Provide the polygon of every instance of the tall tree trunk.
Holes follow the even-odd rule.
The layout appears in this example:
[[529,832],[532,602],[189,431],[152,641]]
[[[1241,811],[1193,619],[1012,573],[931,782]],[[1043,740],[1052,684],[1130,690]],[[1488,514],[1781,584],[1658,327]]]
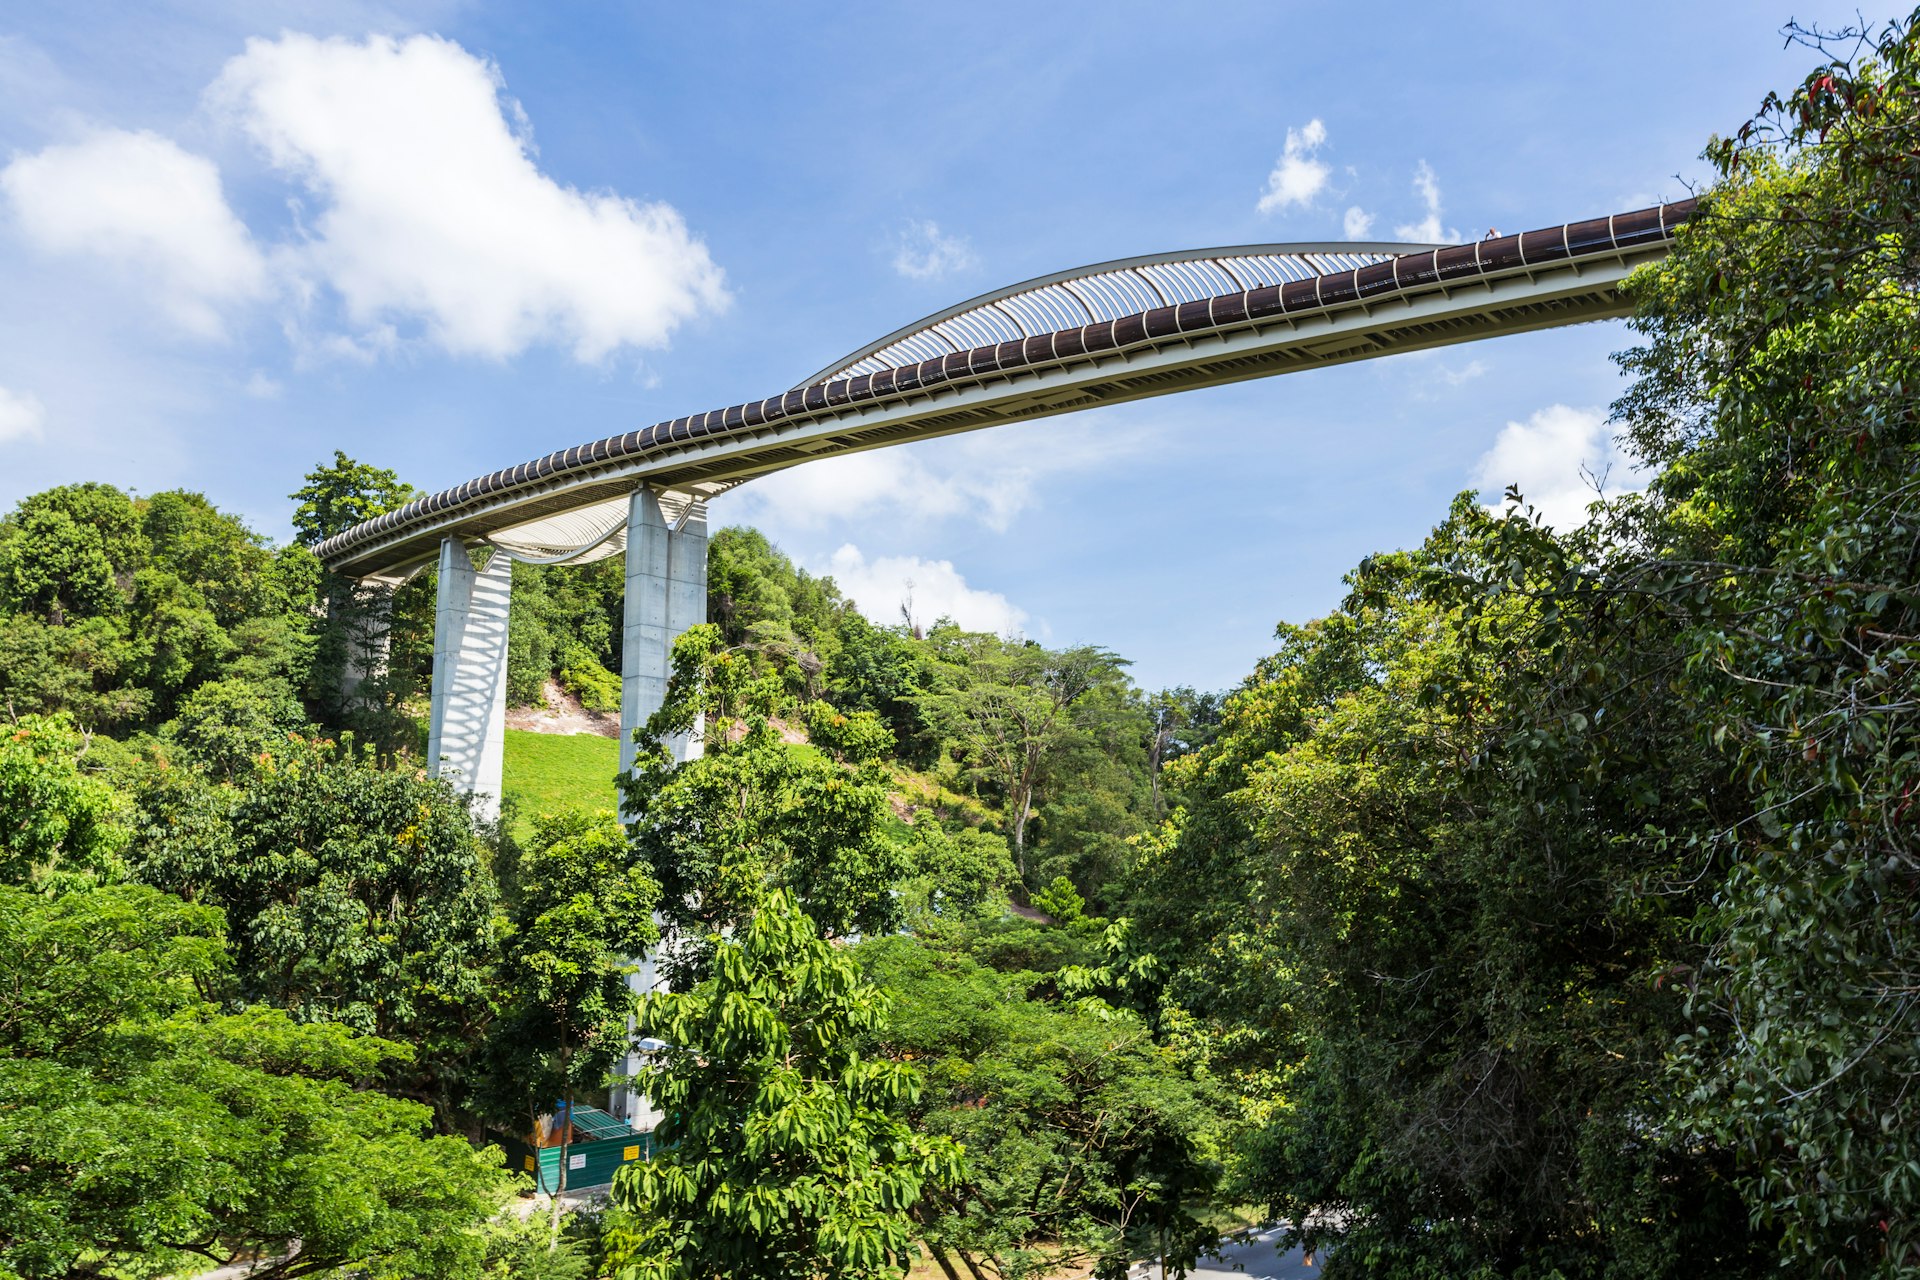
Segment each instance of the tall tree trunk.
[[1023,792],[1015,811],[1012,835],[1012,851],[1017,873],[1023,883],[1026,879],[1027,869],[1025,854],[1025,835],[1030,809],[1030,793]]

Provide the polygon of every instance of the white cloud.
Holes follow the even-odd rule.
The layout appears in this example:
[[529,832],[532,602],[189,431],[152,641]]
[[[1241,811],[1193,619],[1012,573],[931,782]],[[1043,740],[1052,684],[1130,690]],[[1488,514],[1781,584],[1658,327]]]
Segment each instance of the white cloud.
[[876,518],[915,524],[960,518],[971,520],[1003,534],[1019,514],[1038,503],[1037,482],[1050,475],[1088,471],[1126,458],[1143,448],[1152,435],[1146,426],[1120,426],[1110,420],[1005,425],[976,435],[823,458],[758,479],[738,492],[745,520],[786,530],[820,529],[831,523]]
[[929,220],[909,220],[897,239],[892,266],[900,275],[917,280],[937,280],[974,267],[978,261],[966,237],[943,233],[937,223]]
[[1029,616],[1000,593],[970,587],[950,561],[906,556],[879,557],[869,561],[856,545],[847,543],[834,552],[825,570],[868,617],[882,624],[900,621],[904,610],[918,625],[927,626],[945,616],[967,629],[1009,635],[1020,634]]
[[969,516],[999,533],[1033,501],[1033,471],[1025,466],[991,466],[934,470],[916,452],[893,448],[826,458],[768,476],[741,492],[758,520],[772,519],[787,527],[819,527],[833,519],[854,519],[883,513],[904,520],[935,520]]
[[1487,366],[1479,358],[1474,358],[1458,369],[1449,368],[1442,366],[1439,371],[1441,379],[1449,386],[1456,387],[1484,375],[1487,371]]
[[1479,459],[1473,477],[1484,499],[1493,494],[1489,509],[1498,511],[1504,505],[1499,496],[1509,485],[1517,485],[1524,497],[1550,526],[1565,530],[1585,522],[1587,506],[1602,496],[1611,497],[1637,489],[1644,476],[1616,447],[1606,432],[1607,416],[1599,409],[1577,409],[1557,404],[1536,412],[1524,423],[1508,421],[1490,450]]
[[274,400],[279,398],[284,390],[283,385],[262,370],[255,369],[249,376],[243,387],[245,394],[252,398],[264,400]]
[[0,386],[0,444],[27,439],[40,439],[44,423],[44,409],[38,399],[30,394],[13,392]]
[[283,251],[284,262],[309,292],[318,281],[335,290],[376,351],[388,343],[386,327],[413,321],[450,353],[504,358],[546,341],[570,346],[577,360],[596,361],[620,348],[662,346],[678,324],[727,304],[722,273],[673,207],[560,185],[537,168],[519,104],[504,100],[498,69],[445,39],[371,37],[362,42],[287,34],[274,41],[255,39],[225,66],[208,97],[261,147],[274,167],[298,180],[321,205],[304,242]]
[[15,159],[0,172],[0,187],[27,242],[51,253],[97,256],[128,269],[180,327],[205,338],[222,336],[224,307],[264,295],[268,282],[267,266],[248,231],[227,205],[215,164],[154,133],[111,130]]
[[1300,130],[1288,129],[1282,155],[1269,175],[1266,188],[1257,205],[1258,212],[1266,214],[1295,205],[1305,205],[1311,202],[1328,183],[1329,167],[1314,157],[1327,140],[1327,131],[1322,121],[1316,117]]
[[1343,220],[1343,228],[1346,238],[1353,240],[1365,240],[1369,235],[1375,222],[1375,217],[1359,206],[1352,206],[1346,210]]
[[1442,200],[1435,173],[1426,161],[1422,160],[1416,169],[1412,184],[1425,209],[1425,216],[1417,222],[1396,226],[1396,233],[1401,239],[1421,243],[1457,242],[1461,239],[1457,230],[1443,227],[1441,220]]

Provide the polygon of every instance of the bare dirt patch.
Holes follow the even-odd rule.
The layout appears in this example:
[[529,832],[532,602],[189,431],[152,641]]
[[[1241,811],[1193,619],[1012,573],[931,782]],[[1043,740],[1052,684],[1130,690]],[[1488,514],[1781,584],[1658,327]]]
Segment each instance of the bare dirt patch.
[[507,715],[507,727],[517,730],[563,735],[588,734],[617,739],[619,735],[619,720],[617,715],[589,710],[550,678],[543,686],[543,706],[511,708]]

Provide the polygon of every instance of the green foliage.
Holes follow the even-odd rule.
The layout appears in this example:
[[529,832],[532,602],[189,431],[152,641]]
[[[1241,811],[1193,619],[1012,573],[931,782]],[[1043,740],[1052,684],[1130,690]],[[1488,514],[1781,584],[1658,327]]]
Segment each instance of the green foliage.
[[445,785],[408,772],[377,768],[369,753],[344,745],[291,739],[256,759],[233,785],[210,785],[174,770],[151,779],[138,797],[143,822],[131,865],[140,880],[222,908],[228,916],[242,996],[285,1008],[301,1021],[335,1021],[366,1033],[410,1043],[416,1060],[396,1079],[446,1109],[487,1008],[486,978],[495,953],[495,884],[463,801]]
[[809,741],[814,745],[831,752],[839,761],[858,765],[882,760],[888,756],[894,746],[894,736],[877,714],[869,711],[843,712],[822,701],[815,701],[806,708],[805,717]]
[[1820,59],[1799,87],[1768,97],[1756,119],[1707,151],[1720,176],[1669,261],[1634,280],[1643,345],[1622,358],[1637,382],[1616,408],[1638,451],[1664,466],[1613,580],[1622,593],[1659,602],[1679,630],[1688,713],[1737,777],[1742,805],[1731,821],[1669,826],[1667,839],[1724,871],[1700,930],[1710,946],[1691,982],[1691,1025],[1676,1046],[1681,1119],[1703,1141],[1730,1145],[1755,1214],[1784,1233],[1794,1265],[1847,1275],[1920,1276],[1920,1102],[1911,1086],[1920,1065],[1914,1019],[1920,1002],[1920,919],[1913,910],[1920,871],[1911,825],[1920,776],[1920,589],[1913,550],[1920,525],[1912,478],[1920,441],[1920,310],[1912,285],[1920,266],[1920,30],[1915,15],[1864,38],[1793,31]]
[[1256,1125],[1242,1151],[1241,1178],[1282,1217],[1337,1240],[1329,1275],[1757,1275],[1771,1258],[1729,1183],[1730,1155],[1671,1124],[1665,1056],[1687,1024],[1683,993],[1670,983],[1702,954],[1688,926],[1711,892],[1699,867],[1648,833],[1708,818],[1723,776],[1659,671],[1677,664],[1671,632],[1645,613],[1611,613],[1599,596],[1559,590],[1592,575],[1580,549],[1519,518],[1494,521],[1466,497],[1418,553],[1380,557],[1355,572],[1344,608],[1310,627],[1283,629],[1286,645],[1229,704],[1218,741],[1174,769],[1193,808],[1140,868],[1143,936],[1167,974],[1154,1014],[1170,1033],[1192,1017],[1215,1023],[1213,1065],[1242,1073]]
[[601,1253],[600,1214],[577,1208],[562,1215],[557,1236],[546,1215],[505,1214],[488,1225],[482,1274],[490,1280],[592,1280]]
[[298,504],[291,521],[299,544],[309,549],[353,526],[400,507],[418,494],[411,486],[402,482],[395,472],[354,461],[336,449],[332,466],[319,465],[305,476],[306,484],[289,497]]
[[556,664],[558,681],[565,690],[576,698],[589,710],[604,713],[617,713],[620,708],[622,689],[620,677],[601,665],[600,661],[581,644],[569,641],[560,647]]
[[902,757],[919,767],[930,764],[939,752],[939,739],[923,725],[916,701],[932,677],[932,654],[927,645],[903,628],[875,626],[856,611],[848,610],[838,623],[838,646],[828,663],[829,691],[837,706],[875,712],[892,729]]
[[[707,940],[750,919],[767,884],[785,888],[826,936],[888,931],[898,922],[900,907],[892,891],[907,870],[906,854],[890,836],[886,773],[876,761],[846,765],[816,750],[787,746],[769,722],[782,699],[777,675],[755,676],[750,656],[722,646],[719,629],[710,625],[691,629],[676,642],[666,704],[641,732],[639,756],[623,787],[633,844],[662,887],[661,910],[677,984],[703,972]],[[676,766],[666,745],[669,737],[689,734],[711,714],[704,755]]]
[[929,1248],[990,1261],[996,1273],[1012,1277],[1045,1275],[1074,1262],[1092,1263],[1098,1276],[1122,1276],[1136,1257],[1157,1257],[1188,1267],[1216,1238],[1205,1222],[1220,1176],[1221,1095],[1155,1042],[1146,1025],[1093,1001],[1070,1009],[1027,996],[1036,975],[997,973],[965,957],[897,937],[864,943],[856,954],[869,979],[893,994],[888,1015],[875,1037],[880,1052],[911,1059],[925,1072],[929,1087],[914,1110],[916,1123],[924,1132],[956,1139],[967,1152],[965,1179],[936,1193],[921,1215]]
[[666,1116],[655,1134],[667,1147],[652,1162],[626,1165],[615,1179],[615,1202],[633,1217],[626,1243],[614,1253],[622,1278],[807,1280],[902,1275],[915,1255],[910,1215],[930,1191],[958,1180],[960,1149],[947,1138],[917,1134],[898,1116],[921,1094],[920,1074],[909,1064],[864,1056],[858,1045],[885,1017],[886,998],[862,981],[852,960],[820,939],[810,918],[786,892],[774,889],[728,941],[715,937],[710,977],[691,992],[648,995],[640,1013],[640,1032],[665,1042],[639,1083]]
[[558,1098],[572,1099],[580,1090],[597,1088],[629,1046],[627,1020],[636,1002],[625,981],[635,957],[659,939],[650,915],[658,900],[658,886],[634,860],[623,830],[610,812],[591,815],[569,811],[536,818],[532,836],[505,880],[509,927],[492,996],[498,1012],[490,1030],[484,1106],[503,1125],[527,1127]]
[[280,705],[306,683],[312,657],[312,612],[318,568],[304,549],[270,550],[259,537],[196,494],[170,492],[135,501],[108,485],[88,484],[53,489],[27,498],[0,523],[0,697],[17,713],[66,711],[86,726],[120,731],[154,727],[170,718],[186,694],[211,679],[237,679],[257,687],[263,700]]
[[798,568],[757,530],[735,527],[720,530],[710,540],[708,554],[708,620],[719,627],[725,642],[752,654],[757,668],[776,672],[787,692],[803,699],[817,698],[825,687],[825,672],[839,651],[838,635],[846,620],[855,615],[830,578],[817,578]]
[[1066,876],[1058,876],[1048,886],[1032,894],[1032,906],[1060,925],[1073,926],[1085,919],[1085,901]]
[[167,727],[167,732],[206,773],[229,782],[245,772],[263,751],[284,741],[289,733],[305,726],[303,710],[286,690],[273,690],[281,695],[276,702],[267,700],[268,690],[241,680],[225,679],[204,683],[183,699],[175,719]]
[[115,870],[127,842],[126,807],[118,793],[104,781],[83,772],[79,764],[90,743],[63,717],[27,717],[15,724],[0,727],[0,884],[31,885],[76,873],[104,874]]
[[564,687],[598,711],[618,709],[618,684],[611,671],[620,669],[623,616],[624,582],[621,559],[608,558],[580,567],[518,564],[514,569],[509,626],[508,698],[513,705],[542,705],[544,682],[557,676]]
[[955,753],[976,776],[993,787],[1004,803],[1013,858],[1022,878],[1029,874],[1028,828],[1036,802],[1061,754],[1092,742],[1103,710],[1124,699],[1124,662],[1108,652],[1087,646],[1055,652],[1030,643],[1009,643],[992,636],[937,629],[931,640],[941,657],[934,683],[916,699],[925,722],[953,744]]
[[1004,911],[1008,888],[1017,878],[1004,837],[965,825],[949,832],[930,814],[923,814],[912,825],[910,877],[901,887],[901,897],[910,917],[926,914],[964,919],[980,913]]
[[159,1273],[258,1256],[291,1258],[260,1273],[293,1276],[352,1269],[373,1277],[478,1275],[482,1224],[499,1209],[508,1191],[496,1151],[477,1153],[461,1138],[421,1138],[427,1110],[357,1086],[407,1049],[332,1026],[300,1026],[273,1009],[219,1014],[199,992],[224,980],[220,913],[140,886],[120,885],[47,897],[0,886],[0,1273],[25,1277]]

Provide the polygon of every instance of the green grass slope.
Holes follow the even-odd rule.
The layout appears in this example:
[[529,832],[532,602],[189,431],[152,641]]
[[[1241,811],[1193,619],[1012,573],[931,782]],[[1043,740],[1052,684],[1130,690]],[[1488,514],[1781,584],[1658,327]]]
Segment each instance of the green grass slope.
[[517,825],[522,835],[534,815],[566,808],[591,811],[617,809],[618,799],[614,779],[618,769],[619,743],[614,739],[591,734],[561,735],[508,729],[505,733],[503,792],[518,805]]

